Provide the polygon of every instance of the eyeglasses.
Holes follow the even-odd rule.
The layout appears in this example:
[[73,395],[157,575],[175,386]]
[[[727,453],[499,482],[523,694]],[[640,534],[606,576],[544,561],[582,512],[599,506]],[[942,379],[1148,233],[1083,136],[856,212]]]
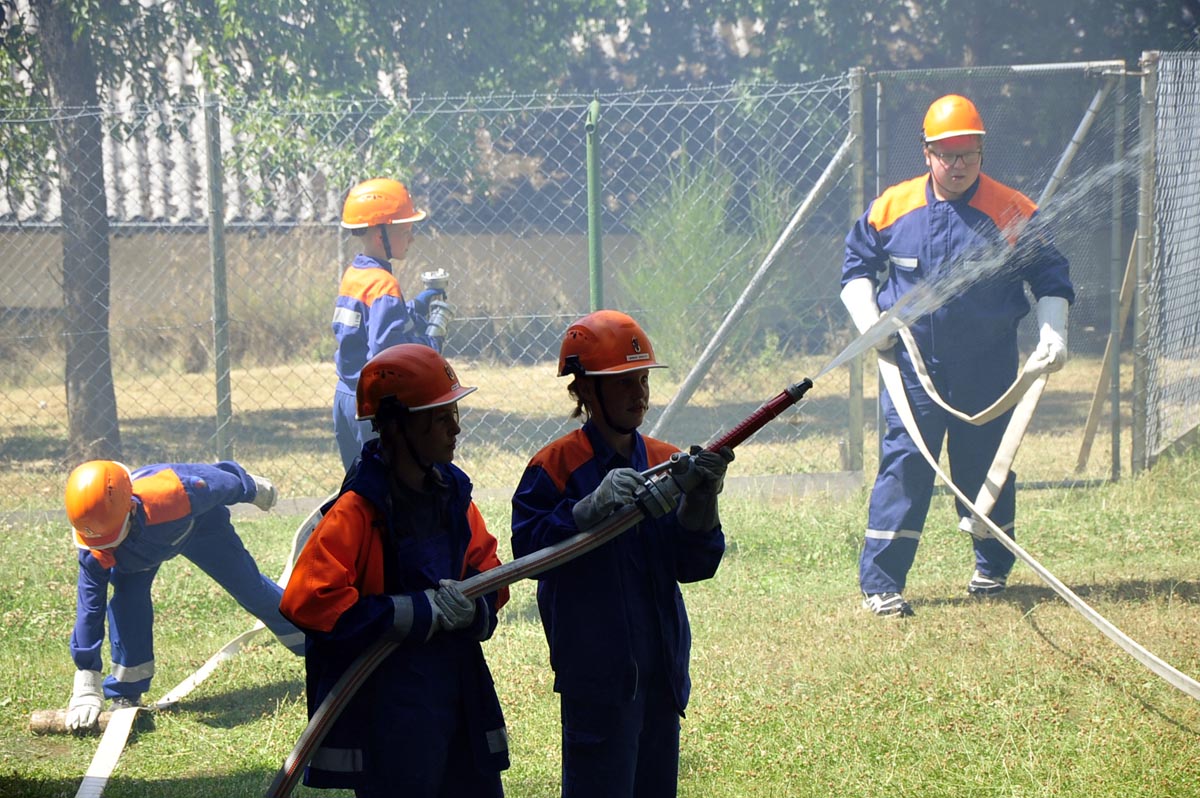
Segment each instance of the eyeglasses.
[[963,165],[971,167],[978,165],[981,161],[982,154],[981,150],[955,154],[939,152],[931,148],[927,148],[930,153],[946,168],[950,168],[960,161]]

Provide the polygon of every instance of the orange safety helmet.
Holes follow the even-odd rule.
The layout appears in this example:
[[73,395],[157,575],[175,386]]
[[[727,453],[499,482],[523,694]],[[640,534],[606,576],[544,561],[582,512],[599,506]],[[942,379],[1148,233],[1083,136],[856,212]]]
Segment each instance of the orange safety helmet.
[[118,462],[107,460],[92,460],[84,463],[75,468],[68,478],[65,491],[65,504],[68,518],[74,530],[75,541],[78,547],[99,550],[113,548],[120,544],[128,533],[134,507],[131,476],[128,467]]
[[451,404],[475,391],[476,387],[462,387],[451,365],[435,350],[423,344],[400,344],[389,347],[368,361],[361,372],[356,391],[357,420],[370,420],[375,418],[381,407],[388,400],[395,400],[404,411],[413,412]]
[[599,310],[581,318],[568,328],[561,345],[558,368],[558,376],[578,375],[587,376],[611,374],[651,368],[666,368],[665,364],[657,363],[650,340],[639,324],[626,314],[613,310]]
[[924,119],[922,134],[922,141],[929,143],[954,137],[972,135],[984,136],[986,133],[981,116],[973,103],[965,97],[952,94],[938,98],[930,105]]
[[415,209],[407,188],[401,182],[386,178],[376,178],[359,183],[349,191],[344,202],[341,227],[348,229],[360,229],[376,225],[397,224],[415,222],[426,218],[426,213]]

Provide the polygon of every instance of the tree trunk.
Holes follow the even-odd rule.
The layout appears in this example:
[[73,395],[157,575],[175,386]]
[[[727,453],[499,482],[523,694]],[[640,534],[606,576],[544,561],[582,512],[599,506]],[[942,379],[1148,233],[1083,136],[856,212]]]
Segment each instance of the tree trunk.
[[102,118],[96,113],[99,102],[96,70],[85,25],[77,39],[68,1],[62,0],[30,0],[39,24],[39,46],[55,111],[53,124],[60,180],[65,330],[65,380],[68,416],[68,465],[95,458],[121,459],[121,444],[112,372],[109,333],[110,271],[109,235],[102,149]]

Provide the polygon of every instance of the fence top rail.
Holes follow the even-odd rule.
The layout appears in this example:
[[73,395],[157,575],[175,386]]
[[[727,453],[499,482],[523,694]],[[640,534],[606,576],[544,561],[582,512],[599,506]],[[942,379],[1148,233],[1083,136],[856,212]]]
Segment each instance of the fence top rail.
[[877,79],[885,79],[889,78],[902,79],[960,76],[995,76],[1023,74],[1075,72],[1092,73],[1109,73],[1114,71],[1118,74],[1125,74],[1127,70],[1126,62],[1122,60],[1105,60],[1101,61],[1066,62],[1058,63],[1040,63],[1020,65],[1001,65],[970,67],[951,67],[920,69],[886,70],[871,72],[870,77]]

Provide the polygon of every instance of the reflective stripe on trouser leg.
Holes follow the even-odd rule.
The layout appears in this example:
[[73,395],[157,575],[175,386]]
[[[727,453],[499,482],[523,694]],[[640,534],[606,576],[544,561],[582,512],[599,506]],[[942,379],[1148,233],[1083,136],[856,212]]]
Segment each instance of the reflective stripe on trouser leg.
[[[880,398],[886,429],[882,443],[880,468],[870,497],[867,536],[860,558],[859,578],[862,591],[868,594],[904,591],[908,572],[913,562],[932,496],[934,472],[903,425],[889,395],[885,391]],[[946,415],[928,396],[920,386],[910,369],[902,370],[909,399],[923,438],[935,457],[939,455],[946,428]]]
[[148,691],[154,672],[153,633],[153,611],[150,587],[159,569],[155,568],[132,573],[114,570],[112,576],[112,593],[108,607],[110,645],[113,664],[113,673],[104,680],[104,691],[107,698],[121,697],[136,698]]

